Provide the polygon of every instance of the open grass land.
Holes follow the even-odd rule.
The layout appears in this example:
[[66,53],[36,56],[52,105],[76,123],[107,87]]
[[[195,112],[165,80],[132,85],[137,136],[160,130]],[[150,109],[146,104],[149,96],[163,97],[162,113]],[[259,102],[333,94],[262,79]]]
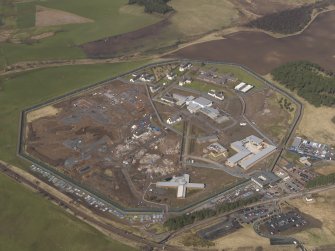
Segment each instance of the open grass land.
[[311,249],[322,246],[328,246],[332,245],[334,247],[327,250],[334,250],[335,244],[335,220],[334,216],[335,212],[335,191],[332,190],[320,193],[312,197],[316,198],[314,203],[306,203],[306,201],[301,198],[290,201],[290,204],[298,208],[302,212],[311,215],[322,222],[322,228],[312,228],[301,232],[294,235],[295,237],[303,242],[306,248]]
[[335,161],[330,161],[332,162],[323,162],[314,164],[314,171],[322,175],[328,175],[334,173],[335,173]]
[[68,66],[31,71],[23,74],[12,75],[6,78],[0,79],[2,81],[0,93],[0,104],[1,108],[0,115],[0,159],[14,164],[18,164],[18,159],[16,155],[16,148],[18,136],[19,118],[20,110],[66,93],[73,90],[93,83],[135,68],[146,63],[142,61],[141,62],[123,63],[103,65]]
[[[134,250],[106,238],[102,234],[71,216],[67,216],[61,209],[35,194],[18,185],[1,175],[0,180],[0,219],[1,223],[0,232],[0,250],[10,251],[15,250],[74,250]],[[139,66],[147,62],[134,62],[108,65],[69,66],[32,71],[27,73],[14,75],[1,79],[2,83],[0,91],[0,103],[1,108],[0,117],[0,159],[23,167],[24,163],[16,157],[16,147],[18,135],[19,117],[20,111],[25,108],[63,94],[73,90],[121,73]],[[55,112],[51,109],[43,111],[48,114]],[[38,117],[38,113],[33,115]]]
[[12,251],[21,250],[32,250],[36,251],[53,250],[69,250],[73,251],[96,250],[107,251],[105,250],[125,251],[136,250],[120,243],[109,239],[92,227],[68,214],[62,209],[46,200],[46,199],[9,179],[1,174],[0,177],[0,219],[1,223],[0,228],[0,250]]
[[298,127],[297,133],[302,136],[319,142],[328,144],[333,145],[335,141],[335,123],[332,122],[332,117],[333,119],[335,113],[334,108],[330,107],[320,106],[322,107],[316,107],[312,105],[299,96],[288,89],[272,80],[271,74],[264,77],[273,83],[277,84],[280,88],[284,89],[288,92],[295,96],[299,100],[303,103],[304,107],[304,111],[303,116]]
[[206,33],[213,30],[218,30],[231,25],[235,21],[239,18],[239,13],[237,7],[228,0],[172,0],[170,4],[177,12],[171,17],[170,22],[174,29],[186,35],[197,35]]
[[17,5],[17,24],[18,28],[26,28],[33,27],[35,24],[35,17],[36,7],[34,3],[28,2],[24,2],[22,3]]
[[[0,43],[0,52],[5,59],[7,64],[11,64],[19,61],[47,59],[58,59],[83,58],[86,56],[78,46],[83,43],[102,38],[136,30],[159,21],[161,17],[154,15],[146,14],[142,8],[137,8],[130,11],[124,11],[124,7],[128,1],[126,0],[112,0],[114,1],[102,0],[93,1],[85,0],[80,1],[74,0],[49,0],[45,1],[32,1],[28,3],[21,3],[13,4],[14,8],[3,7],[3,12],[9,13],[10,11],[16,18],[16,23],[19,29],[15,29],[13,33],[7,42]],[[49,14],[41,17],[39,11],[38,27],[35,27],[36,6],[48,7]],[[47,32],[53,32],[54,35],[37,40],[30,38]],[[72,21],[73,24],[59,25],[65,20]],[[80,18],[87,19],[91,22],[76,22]],[[75,20],[74,15],[80,16]],[[51,11],[54,9],[62,12]],[[11,28],[17,28],[16,25]],[[0,30],[0,33],[5,31]]]
[[[258,249],[265,251],[292,251],[296,250],[295,247],[289,246],[278,246],[278,247],[270,245],[269,239],[260,236],[256,234],[251,226],[247,225],[233,233],[218,239],[214,241],[214,246],[208,248],[202,248],[205,250],[218,250],[241,251],[239,250],[248,251],[253,251]],[[190,238],[191,232],[186,232],[174,239],[170,241],[171,244],[178,245],[182,246],[185,241],[185,238]],[[194,247],[190,247],[185,250],[194,250]]]

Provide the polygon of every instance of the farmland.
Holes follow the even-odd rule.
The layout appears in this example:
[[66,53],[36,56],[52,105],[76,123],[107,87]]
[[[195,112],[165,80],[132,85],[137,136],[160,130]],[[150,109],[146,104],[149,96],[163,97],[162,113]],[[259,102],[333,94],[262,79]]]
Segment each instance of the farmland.
[[239,63],[247,66],[261,74],[266,74],[280,65],[289,61],[305,59],[318,64],[328,70],[334,70],[334,59],[335,51],[332,45],[334,40],[335,29],[332,24],[335,22],[335,12],[333,11],[319,15],[313,23],[301,34],[289,37],[281,38],[274,38],[264,33],[249,31],[234,33],[225,37],[225,39],[202,43],[189,46],[167,56],[170,57],[190,58],[203,60],[207,59],[209,60],[226,61]]
[[[136,8],[132,11],[122,11],[123,6],[128,2],[126,0],[106,1],[107,0],[91,1],[77,1],[73,0],[69,1],[51,1],[39,2],[35,1],[27,3],[20,3],[16,5],[18,10],[16,13],[17,17],[17,25],[22,29],[16,30],[10,35],[6,42],[0,43],[0,51],[7,64],[11,64],[19,61],[28,60],[82,58],[86,56],[78,46],[83,43],[105,37],[135,30],[154,23],[162,18],[153,15],[145,14],[142,9]],[[34,27],[36,6],[41,6],[49,8],[49,13],[45,16],[43,16],[44,20],[38,19],[39,27]],[[53,36],[38,40],[31,39],[31,37],[42,34],[52,32]],[[89,19],[89,22],[82,22],[76,23],[79,17]],[[70,23],[62,26],[59,20],[68,19]],[[6,11],[15,13],[15,4],[11,10]],[[50,10],[58,10],[64,12],[50,12]],[[74,14],[78,15],[77,19],[72,18]],[[119,25],[110,25],[115,23]],[[70,14],[72,17],[68,18]]]
[[69,66],[40,70],[32,71],[28,73],[13,75],[7,78],[2,78],[2,89],[0,92],[1,108],[1,134],[0,139],[1,143],[1,153],[0,158],[5,161],[16,163],[18,162],[16,155],[17,130],[19,121],[19,112],[26,107],[46,100],[92,83],[96,81],[102,80],[115,74],[128,70],[132,67],[143,64],[145,62],[134,62],[132,63],[123,63],[111,65],[98,65],[76,66]]
[[130,251],[135,249],[126,246],[116,241],[108,239],[96,230],[67,213],[62,209],[46,200],[46,199],[9,179],[1,174],[0,177],[0,219],[2,223],[0,229],[0,250],[29,250],[42,251],[48,249],[55,250],[64,250],[64,249],[76,251],[83,250],[111,250]]

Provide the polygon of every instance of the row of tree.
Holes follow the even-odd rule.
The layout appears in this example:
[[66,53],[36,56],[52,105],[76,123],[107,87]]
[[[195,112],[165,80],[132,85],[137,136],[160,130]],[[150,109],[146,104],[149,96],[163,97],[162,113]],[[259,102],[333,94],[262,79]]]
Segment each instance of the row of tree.
[[183,215],[170,218],[164,222],[164,226],[168,228],[170,230],[176,230],[181,228],[187,225],[193,224],[195,221],[199,221],[204,219],[218,215],[250,204],[255,202],[259,200],[259,196],[255,196],[250,198],[246,199],[239,200],[234,202],[227,203],[223,203],[219,205],[214,209],[204,209],[187,214],[183,214]]
[[332,72],[324,70],[321,66],[305,61],[298,61],[285,64],[273,70],[272,73],[274,80],[279,82],[284,85],[292,91],[296,91],[298,95],[302,97],[315,106],[319,106],[323,105],[327,106],[331,106],[335,105],[335,76]]
[[313,4],[305,5],[292,9],[284,10],[280,12],[272,13],[256,19],[248,23],[247,26],[250,27],[261,29],[273,32],[284,34],[289,34],[297,32],[301,30],[310,22],[313,11],[315,9],[319,10],[324,8],[335,2],[334,0],[322,0]]
[[313,188],[326,185],[335,184],[335,173],[331,173],[333,174],[318,176],[315,178],[309,181],[306,186],[308,188]]
[[144,8],[145,12],[149,13],[153,13],[154,12],[164,14],[168,12],[173,11],[173,8],[166,3],[170,1],[171,0],[129,0],[128,3],[129,4],[137,4],[143,6],[144,6]]

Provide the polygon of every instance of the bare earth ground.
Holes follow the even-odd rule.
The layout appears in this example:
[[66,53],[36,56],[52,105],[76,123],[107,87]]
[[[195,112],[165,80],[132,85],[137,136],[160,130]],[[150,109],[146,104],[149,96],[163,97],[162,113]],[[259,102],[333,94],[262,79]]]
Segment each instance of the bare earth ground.
[[32,111],[27,114],[27,122],[29,123],[40,118],[50,116],[54,116],[62,110],[59,108],[57,108],[51,105],[48,106],[44,107],[40,109]]
[[318,173],[323,175],[327,175],[333,173],[335,173],[335,161],[331,161],[333,162],[326,162],[328,163],[321,162],[320,164],[314,165],[314,170]]
[[46,26],[61,25],[67,24],[82,23],[94,22],[94,20],[87,18],[68,12],[49,8],[41,6],[36,6],[36,17],[35,26],[40,27]]
[[[313,248],[323,246],[333,245],[333,248],[335,248],[335,191],[331,190],[319,194],[314,196],[316,203],[308,203],[301,198],[293,200],[288,203],[296,207],[302,212],[311,215],[322,222],[323,224],[321,228],[312,228],[296,234],[293,236],[302,241],[307,248]],[[335,250],[331,248],[327,250]]]
[[40,40],[45,38],[50,37],[56,34],[54,33],[56,32],[47,32],[37,35],[31,37],[31,39],[38,40]]
[[189,58],[193,59],[221,61],[227,61],[242,64],[247,66],[259,73],[266,74],[276,67],[284,63],[294,60],[309,60],[319,64],[328,69],[335,70],[335,48],[333,45],[335,41],[335,11],[320,14],[310,26],[302,33],[298,35],[278,39],[270,36],[262,32],[255,32],[251,31],[239,32],[228,35],[223,39],[189,46],[166,56],[168,57]]
[[248,94],[245,98],[247,104],[246,109],[246,114],[248,118],[252,121],[256,121],[258,127],[263,132],[269,137],[277,142],[277,143],[281,141],[285,135],[287,129],[290,124],[289,121],[291,116],[289,112],[285,109],[281,109],[278,102],[279,98],[275,92],[269,89],[265,89],[265,90]]

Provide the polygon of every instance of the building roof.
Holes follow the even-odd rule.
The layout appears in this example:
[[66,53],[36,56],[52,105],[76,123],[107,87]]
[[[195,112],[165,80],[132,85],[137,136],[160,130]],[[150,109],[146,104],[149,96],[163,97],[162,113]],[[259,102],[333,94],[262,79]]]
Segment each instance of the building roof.
[[276,147],[272,145],[268,145],[268,146],[257,153],[252,155],[251,156],[244,159],[239,163],[242,168],[246,169],[269,154],[276,149]]
[[258,137],[254,135],[252,135],[248,136],[246,139],[245,137],[245,141],[248,141],[257,145],[261,144],[263,141],[263,140]]
[[253,181],[258,184],[262,186],[262,187],[267,185],[272,184],[281,179],[273,173],[272,172],[264,171],[258,171],[251,175]]
[[231,163],[235,163],[234,164],[238,162],[242,159],[246,157],[251,154],[251,152],[247,150],[243,150],[245,151],[241,151],[235,154],[226,160]]
[[199,97],[195,99],[191,102],[198,104],[203,107],[207,106],[211,106],[212,105],[212,101],[207,99],[203,97]]
[[169,181],[162,182],[158,182],[157,181],[156,186],[161,187],[177,187],[177,198],[185,198],[186,192],[186,188],[194,188],[201,189],[205,187],[205,184],[199,183],[190,183],[190,176],[189,174],[185,174],[181,176],[174,177]]

